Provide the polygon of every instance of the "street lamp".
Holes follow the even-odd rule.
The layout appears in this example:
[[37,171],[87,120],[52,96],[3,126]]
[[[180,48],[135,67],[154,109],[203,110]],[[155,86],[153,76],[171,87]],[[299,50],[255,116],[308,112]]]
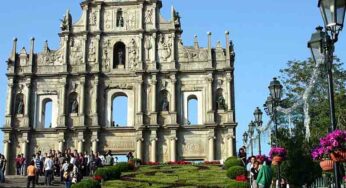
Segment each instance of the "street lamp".
[[[265,112],[266,112],[268,116],[270,116],[274,124],[275,128],[275,140],[274,144],[272,141],[272,145],[278,146],[278,134],[277,115],[277,109],[276,109],[280,104],[282,95],[282,91],[283,87],[279,81],[278,82],[277,78],[273,78],[273,79],[270,83],[269,87],[270,95],[267,99],[264,105]],[[278,165],[277,181],[278,179],[279,183],[281,179],[280,174],[280,165]]]
[[249,124],[249,131],[250,137],[251,151],[251,156],[253,156],[253,137],[254,133],[255,125],[253,121],[252,120]]
[[246,146],[248,138],[248,133],[246,132],[244,132],[243,137],[243,142],[244,146]]
[[[316,63],[324,63],[326,66],[328,74],[328,94],[329,98],[330,118],[331,128],[330,126],[330,131],[333,131],[337,129],[335,114],[334,96],[333,77],[332,69],[333,67],[333,55],[335,47],[335,43],[338,41],[338,37],[339,33],[343,28],[344,21],[345,15],[346,4],[346,0],[319,0],[318,5],[320,9],[322,17],[324,22],[325,28],[325,33],[322,27],[318,27],[316,32],[312,34],[311,40],[308,42],[308,46],[311,50],[313,59]],[[339,163],[335,163],[334,167],[335,181],[335,188],[341,188],[340,182]]]
[[268,88],[270,92],[270,95],[264,105],[264,108],[268,116],[269,115],[271,117],[274,123],[275,127],[275,144],[278,144],[278,138],[277,119],[277,112],[276,108],[280,105],[282,95],[282,91],[283,87],[279,81],[278,82],[277,78],[273,78],[273,79],[270,83],[269,87]]
[[262,116],[263,114],[260,108],[258,107],[257,107],[254,112],[255,122],[253,122],[257,125],[257,129],[259,140],[258,138],[259,142],[258,140],[259,148],[259,155],[261,155],[261,134],[260,127],[261,127],[263,122],[262,121]]

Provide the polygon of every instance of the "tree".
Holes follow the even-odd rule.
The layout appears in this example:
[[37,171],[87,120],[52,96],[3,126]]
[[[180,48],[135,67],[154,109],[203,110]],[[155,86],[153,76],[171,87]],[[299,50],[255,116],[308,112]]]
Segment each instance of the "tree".
[[[310,106],[309,111],[311,130],[311,136],[309,140],[305,140],[304,113],[302,104],[291,112],[291,121],[294,126],[291,134],[283,125],[287,124],[287,117],[282,113],[279,114],[279,123],[281,124],[278,135],[280,146],[285,147],[288,151],[288,159],[281,164],[282,172],[282,176],[286,178],[290,184],[300,187],[305,184],[311,184],[315,179],[321,175],[321,170],[317,163],[313,162],[310,153],[314,146],[318,145],[319,138],[327,134],[330,127],[328,92],[328,86],[325,68],[320,65],[315,86],[311,89],[311,94],[308,100]],[[304,91],[308,88],[313,71],[316,66],[313,60],[309,59],[305,61],[289,61],[286,68],[280,70],[281,75],[280,78],[285,88],[285,98],[282,103],[282,107],[286,108],[290,107],[302,98]],[[335,60],[333,70],[335,94],[335,103],[337,122],[339,129],[345,129],[346,123],[346,91],[345,87],[346,79],[346,72],[343,68],[343,65],[337,57]]]

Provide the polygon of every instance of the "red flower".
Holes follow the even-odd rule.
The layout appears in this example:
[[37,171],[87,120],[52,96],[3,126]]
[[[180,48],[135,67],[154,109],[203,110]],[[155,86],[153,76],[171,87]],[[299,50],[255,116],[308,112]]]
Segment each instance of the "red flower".
[[100,181],[104,178],[101,176],[94,176],[93,179],[97,181]]
[[236,181],[241,182],[246,182],[247,180],[246,176],[244,175],[240,175],[236,177]]

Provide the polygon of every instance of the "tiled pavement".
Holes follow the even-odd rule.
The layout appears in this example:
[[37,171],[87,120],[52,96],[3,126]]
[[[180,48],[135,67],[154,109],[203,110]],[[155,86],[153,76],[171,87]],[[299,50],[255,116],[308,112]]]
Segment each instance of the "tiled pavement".
[[[5,181],[5,183],[0,183],[0,188],[26,188],[27,178],[28,177],[22,176],[6,176]],[[40,176],[39,181],[39,185],[35,185],[35,188],[37,187],[40,188],[63,188],[64,186],[65,185],[57,181],[53,181],[53,185],[51,186],[47,186],[43,184],[44,180],[44,176]],[[57,176],[55,180],[60,180]]]

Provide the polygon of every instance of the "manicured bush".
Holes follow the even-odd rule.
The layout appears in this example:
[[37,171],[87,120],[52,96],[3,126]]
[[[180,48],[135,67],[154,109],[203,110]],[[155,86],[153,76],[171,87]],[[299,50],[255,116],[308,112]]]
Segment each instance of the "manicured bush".
[[105,181],[110,180],[115,180],[120,178],[122,170],[124,170],[119,167],[120,166],[112,166],[108,167],[98,168],[95,173],[95,176],[99,176],[103,178]]
[[226,169],[229,169],[230,167],[237,166],[243,166],[243,164],[241,160],[242,159],[239,159],[235,157],[229,157],[229,159],[228,157],[224,163],[224,167],[225,165]]
[[120,172],[126,172],[134,170],[134,166],[129,164],[126,162],[119,162],[121,163],[117,163],[116,166],[118,169],[119,167]]
[[227,171],[227,176],[231,179],[236,179],[237,176],[244,175],[246,174],[246,172],[244,168],[245,167],[239,166],[234,166],[230,167]]
[[85,179],[87,180],[82,180],[82,181],[76,184],[74,184],[73,183],[72,188],[101,188],[101,186],[99,182],[91,179]]

